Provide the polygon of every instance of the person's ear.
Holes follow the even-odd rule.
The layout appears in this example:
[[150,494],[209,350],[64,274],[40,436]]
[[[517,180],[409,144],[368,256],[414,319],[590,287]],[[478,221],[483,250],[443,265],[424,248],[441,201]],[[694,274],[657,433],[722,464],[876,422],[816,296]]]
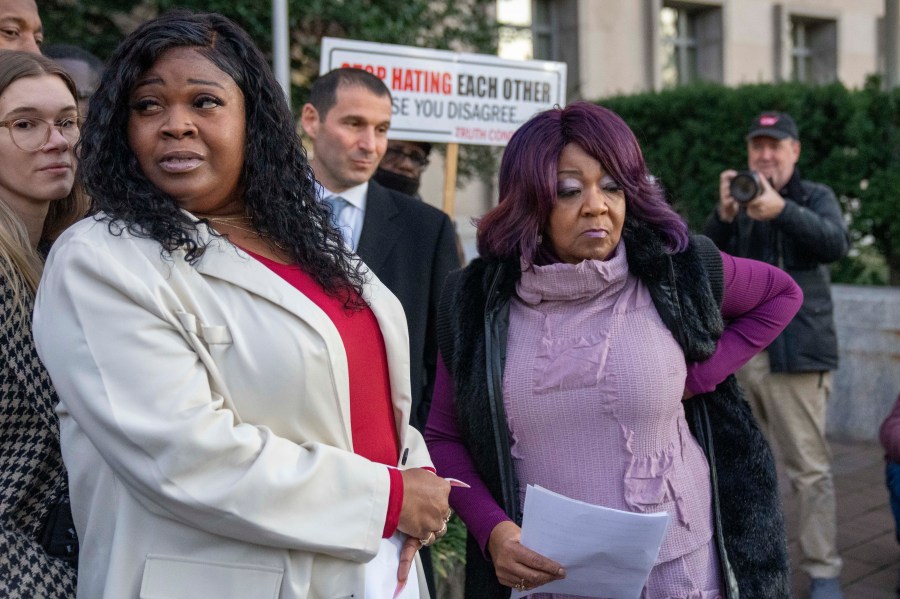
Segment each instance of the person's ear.
[[300,121],[303,129],[307,136],[314,141],[317,136],[320,123],[318,110],[310,103],[306,103],[302,108]]

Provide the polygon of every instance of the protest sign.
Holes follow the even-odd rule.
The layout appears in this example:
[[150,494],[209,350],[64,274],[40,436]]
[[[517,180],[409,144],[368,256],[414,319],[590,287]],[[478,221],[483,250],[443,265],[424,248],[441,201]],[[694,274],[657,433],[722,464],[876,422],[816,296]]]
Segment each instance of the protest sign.
[[323,41],[320,74],[342,67],[362,68],[381,78],[390,89],[393,97],[393,113],[389,138],[419,141],[503,146],[519,126],[537,112],[559,105],[565,106],[566,64],[557,62],[509,60],[492,56],[325,37]]

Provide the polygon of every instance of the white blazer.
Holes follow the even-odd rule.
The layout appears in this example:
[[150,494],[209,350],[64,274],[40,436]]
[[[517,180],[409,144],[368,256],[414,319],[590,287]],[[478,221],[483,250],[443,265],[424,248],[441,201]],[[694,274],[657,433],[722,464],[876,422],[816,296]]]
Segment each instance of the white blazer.
[[[340,336],[329,317],[308,298],[256,260],[201,227],[200,241],[212,241],[199,263],[188,265],[181,250],[166,258],[155,241],[109,232],[106,223],[87,219],[73,226],[53,245],[38,292],[34,319],[34,339],[58,392],[62,449],[69,476],[73,513],[81,544],[78,587],[79,598],[364,599],[364,563],[374,556],[381,540],[389,497],[389,469],[352,453],[347,360]],[[403,309],[392,293],[371,274],[364,292],[381,328],[386,346],[394,411],[402,452],[409,450],[405,468],[431,465],[422,437],[408,425],[410,402],[408,334]]]

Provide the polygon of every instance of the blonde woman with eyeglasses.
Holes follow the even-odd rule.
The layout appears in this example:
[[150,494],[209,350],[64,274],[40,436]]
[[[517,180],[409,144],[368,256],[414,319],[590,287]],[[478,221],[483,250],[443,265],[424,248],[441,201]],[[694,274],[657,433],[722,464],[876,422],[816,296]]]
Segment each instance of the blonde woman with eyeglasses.
[[75,85],[67,74],[48,58],[20,51],[0,51],[0,596],[7,598],[58,598],[75,596],[77,544],[69,510],[66,474],[60,453],[58,421],[54,409],[58,400],[48,374],[38,358],[32,338],[31,313],[43,262],[43,254],[54,238],[84,213],[82,196],[75,186],[75,155],[73,149],[79,130]]

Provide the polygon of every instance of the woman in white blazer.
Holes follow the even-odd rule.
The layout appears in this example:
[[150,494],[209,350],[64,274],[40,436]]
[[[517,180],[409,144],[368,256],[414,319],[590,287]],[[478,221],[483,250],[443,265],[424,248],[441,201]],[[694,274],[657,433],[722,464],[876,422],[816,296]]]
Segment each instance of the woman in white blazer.
[[222,16],[178,11],[143,24],[116,49],[92,103],[80,146],[83,178],[97,213],[68,230],[52,250],[39,291],[35,316],[35,342],[58,390],[63,457],[69,472],[74,519],[81,541],[78,596],[86,598],[234,598],[327,599],[399,596],[427,597],[427,591],[409,571],[416,549],[446,532],[448,483],[434,475],[421,436],[408,425],[410,400],[407,328],[400,303],[341,243],[340,233],[330,226],[328,209],[314,197],[314,183],[287,104],[262,55],[243,31]]

